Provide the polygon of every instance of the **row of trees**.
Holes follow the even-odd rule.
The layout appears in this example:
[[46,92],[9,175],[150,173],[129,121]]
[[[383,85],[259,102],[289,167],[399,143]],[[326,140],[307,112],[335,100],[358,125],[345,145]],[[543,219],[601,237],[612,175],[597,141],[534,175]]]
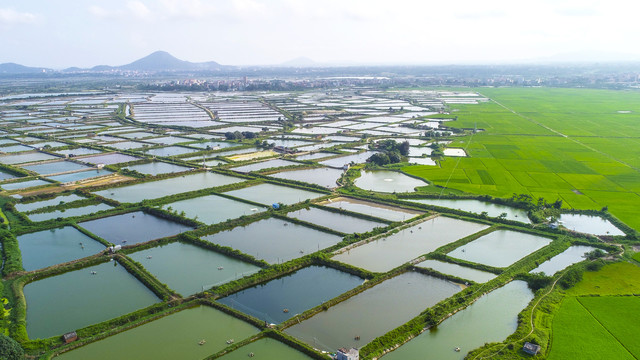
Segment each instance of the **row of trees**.
[[407,140],[400,143],[394,140],[383,140],[377,142],[374,146],[375,149],[379,151],[367,159],[367,163],[373,163],[380,166],[389,164],[398,163],[404,161],[409,152],[410,146]]

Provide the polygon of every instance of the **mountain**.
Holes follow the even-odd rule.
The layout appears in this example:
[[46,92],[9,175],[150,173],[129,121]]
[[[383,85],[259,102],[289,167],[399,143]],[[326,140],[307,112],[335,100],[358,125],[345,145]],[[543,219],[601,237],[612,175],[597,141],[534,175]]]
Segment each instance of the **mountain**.
[[195,71],[218,70],[226,68],[214,61],[195,63],[179,59],[164,51],[156,51],[154,53],[128,64],[116,67],[115,68],[120,70],[139,71],[151,71],[155,72],[162,71]]
[[29,67],[22,65],[14,63],[2,63],[0,66],[0,74],[32,74],[39,73],[52,72],[52,69],[36,67]]

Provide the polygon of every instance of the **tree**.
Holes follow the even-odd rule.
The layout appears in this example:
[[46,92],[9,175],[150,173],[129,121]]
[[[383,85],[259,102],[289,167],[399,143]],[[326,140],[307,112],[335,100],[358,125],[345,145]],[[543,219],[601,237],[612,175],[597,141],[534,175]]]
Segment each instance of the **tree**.
[[10,360],[19,360],[24,359],[24,351],[18,342],[7,336],[3,334],[0,334],[0,353],[3,357],[3,359]]

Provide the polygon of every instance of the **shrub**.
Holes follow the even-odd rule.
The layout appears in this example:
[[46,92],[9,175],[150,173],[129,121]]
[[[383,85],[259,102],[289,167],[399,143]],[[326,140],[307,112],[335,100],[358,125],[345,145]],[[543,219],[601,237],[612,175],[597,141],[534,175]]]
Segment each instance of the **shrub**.
[[578,268],[572,268],[566,272],[564,275],[557,283],[565,289],[567,289],[572,287],[577,283],[582,280],[582,273],[580,269]]
[[24,359],[24,351],[18,342],[7,336],[3,334],[0,334],[0,354],[2,355],[2,359],[11,360],[15,360]]

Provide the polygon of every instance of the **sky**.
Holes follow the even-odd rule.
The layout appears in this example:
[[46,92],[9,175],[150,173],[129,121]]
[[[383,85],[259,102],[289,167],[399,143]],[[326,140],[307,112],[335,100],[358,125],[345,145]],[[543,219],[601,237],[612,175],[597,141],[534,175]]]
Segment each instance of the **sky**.
[[539,0],[535,1],[489,0],[422,1],[416,0],[160,0],[30,0],[26,1],[0,0],[0,63],[9,62],[60,69],[73,66],[124,65],[158,50],[167,51],[178,58],[194,62],[213,61],[227,65],[276,65],[303,56],[319,63],[341,65],[374,64],[424,65],[439,64],[494,64],[562,60],[640,60],[640,23],[637,19],[640,3],[627,0]]

